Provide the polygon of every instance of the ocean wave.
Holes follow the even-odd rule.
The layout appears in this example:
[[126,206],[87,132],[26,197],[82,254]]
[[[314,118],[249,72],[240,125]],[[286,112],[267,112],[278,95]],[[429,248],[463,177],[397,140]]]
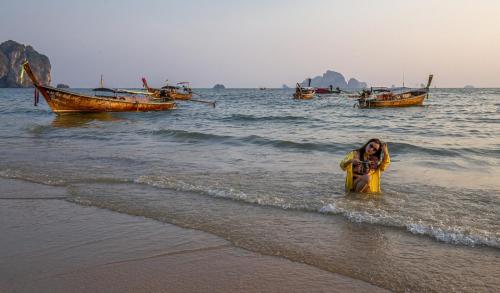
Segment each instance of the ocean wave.
[[392,143],[392,142],[388,144],[391,153],[398,154],[410,154],[414,153],[425,154],[435,156],[458,157],[466,157],[471,154],[476,155],[488,156],[489,155],[494,156],[500,154],[500,149],[471,148],[462,148],[440,147],[423,146],[424,144],[421,146],[413,144],[405,143]]
[[8,179],[15,179],[44,185],[53,186],[66,186],[66,181],[59,179],[54,179],[51,175],[45,174],[33,174],[17,169],[4,169],[0,171],[0,177]]
[[[333,194],[326,200],[331,202],[326,204],[324,199],[312,199],[308,201],[299,200],[295,202],[289,198],[277,195],[249,194],[242,190],[230,187],[225,187],[216,182],[209,183],[205,182],[199,183],[192,183],[167,176],[145,175],[132,180],[122,180],[108,179],[80,181],[78,183],[118,184],[125,183],[131,183],[142,184],[158,188],[198,194],[211,197],[230,200],[286,210],[293,210],[341,216],[354,223],[377,225],[403,229],[413,234],[427,236],[435,240],[449,244],[473,247],[478,246],[486,246],[500,249],[500,234],[493,232],[476,228],[447,225],[439,222],[429,223],[422,220],[415,220],[404,215],[380,209],[373,210],[351,206],[340,206],[337,202],[345,199],[345,194]],[[366,203],[366,201],[356,201],[356,204]],[[88,199],[88,205],[92,205],[92,201]]]
[[97,173],[95,177],[83,177],[73,178],[69,177],[62,179],[57,177],[52,174],[45,174],[37,173],[33,171],[27,171],[20,169],[14,169],[9,168],[0,170],[0,178],[13,179],[34,183],[43,185],[60,187],[62,186],[66,187],[72,184],[117,184],[130,183],[135,181],[128,178],[122,178],[100,177]]
[[417,223],[411,223],[406,225],[407,230],[414,234],[427,235],[442,242],[459,245],[472,246],[479,246],[483,245],[493,247],[500,248],[500,238],[492,233],[487,231],[470,231],[463,227],[437,227],[429,224]]
[[259,116],[243,114],[234,114],[227,117],[220,118],[221,121],[238,122],[242,122],[246,121],[251,122],[283,122],[287,123],[288,122],[306,122],[323,121],[316,118],[300,116],[287,115],[279,116]]
[[70,131],[57,125],[51,124],[43,125],[45,124],[35,124],[24,128],[25,132],[31,135],[38,136],[48,136],[53,139],[60,138],[68,138],[78,140],[89,140],[106,141],[117,140],[117,138],[110,135],[105,135],[99,134],[91,128],[98,128],[95,125],[82,127],[76,131]]
[[51,131],[58,130],[56,129],[50,125],[44,125],[36,124],[31,126],[30,126],[25,129],[27,133],[36,135],[40,135],[50,133]]
[[226,135],[222,135],[174,129],[164,129],[153,131],[152,134],[172,138],[178,141],[183,142],[213,141],[223,143],[234,145],[251,144],[262,146],[269,146],[282,149],[287,149],[301,151],[320,151],[324,152],[337,153],[341,150],[354,148],[354,145],[350,144],[333,143],[311,142],[298,142],[287,140],[273,139],[255,135],[240,137]]
[[27,114],[33,116],[33,115],[48,116],[53,113],[48,109],[43,109],[34,107],[32,108],[27,108],[27,107],[23,105],[21,106],[9,108],[0,108],[0,114],[5,115],[10,115]]
[[273,207],[283,209],[290,209],[301,210],[311,212],[316,212],[318,204],[311,202],[305,202],[302,200],[295,202],[284,196],[269,194],[249,194],[242,190],[236,188],[223,186],[217,182],[199,182],[195,184],[187,182],[186,181],[167,176],[144,175],[134,180],[134,183],[172,190],[186,192],[194,193],[211,197],[238,201],[263,206]]
[[484,230],[478,230],[472,231],[468,228],[457,226],[441,226],[434,224],[429,224],[422,221],[414,222],[399,219],[384,211],[380,211],[376,213],[372,213],[364,211],[353,211],[338,207],[333,202],[320,208],[318,212],[326,214],[330,214],[341,215],[350,221],[357,223],[365,223],[407,229],[406,230],[413,234],[427,236],[444,243],[474,247],[477,246],[487,246],[496,248],[500,248],[500,235]]
[[[248,196],[244,192],[236,190],[232,188],[227,189],[227,190],[215,187],[204,185],[197,185],[173,178],[165,176],[141,176],[134,181],[135,183],[144,184],[156,187],[170,189],[180,191],[201,193],[207,195],[215,197],[231,199],[238,199],[246,201],[248,200]],[[258,203],[258,201],[254,201],[253,203]]]
[[[175,129],[161,129],[147,133],[171,138],[177,141],[191,143],[207,141],[222,143],[233,145],[251,144],[261,146],[270,146],[280,149],[302,151],[316,151],[340,154],[359,148],[360,144],[331,142],[304,142],[269,138],[257,135],[253,135],[240,137],[228,135],[223,135]],[[388,142],[390,153],[394,155],[405,154],[423,154],[432,156],[447,157],[466,157],[469,155],[488,155],[495,156],[500,154],[500,149],[466,148],[448,148],[419,145],[401,142]]]

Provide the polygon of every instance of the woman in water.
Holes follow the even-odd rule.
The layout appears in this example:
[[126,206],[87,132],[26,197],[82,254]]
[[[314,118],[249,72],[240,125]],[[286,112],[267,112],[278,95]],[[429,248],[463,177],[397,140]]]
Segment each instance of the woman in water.
[[[376,193],[380,192],[380,183],[381,173],[387,168],[390,163],[390,158],[387,146],[378,139],[371,139],[359,149],[349,152],[340,164],[342,170],[346,171],[345,190],[348,192]],[[382,153],[384,157],[380,157]]]

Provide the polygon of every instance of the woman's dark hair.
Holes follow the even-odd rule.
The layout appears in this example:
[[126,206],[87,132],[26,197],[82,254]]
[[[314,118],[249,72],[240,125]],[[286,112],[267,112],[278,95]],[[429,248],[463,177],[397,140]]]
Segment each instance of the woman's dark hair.
[[380,140],[376,138],[372,138],[359,149],[357,151],[359,155],[359,160],[362,161],[363,161],[366,148],[371,142],[374,142],[378,144],[379,146],[379,148],[378,151],[373,155],[376,156],[378,161],[382,160],[381,159],[382,148],[383,144]]

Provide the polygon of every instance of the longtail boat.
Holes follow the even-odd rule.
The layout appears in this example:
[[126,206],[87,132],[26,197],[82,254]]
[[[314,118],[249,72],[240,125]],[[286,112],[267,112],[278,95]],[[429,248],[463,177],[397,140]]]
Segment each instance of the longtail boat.
[[315,89],[316,94],[340,94],[342,92],[339,87],[336,87],[335,90],[331,84],[330,87],[324,88],[315,88]]
[[[136,96],[145,93],[122,90],[117,90],[101,88],[95,90],[107,92],[112,92],[115,96],[105,95],[99,95],[91,96],[59,89],[41,84],[33,73],[28,62],[24,62],[23,68],[32,82],[35,88],[35,107],[38,102],[38,91],[42,94],[52,111],[56,113],[101,112],[133,112],[162,111],[174,109],[177,105],[171,101],[156,101],[152,100],[148,97],[142,97]],[[135,96],[119,96],[115,94],[131,94]]]
[[[171,86],[167,85],[160,88],[151,88],[148,84],[146,78],[142,77],[143,86],[154,98],[159,99],[165,99],[186,101],[190,101],[194,102],[203,103],[213,106],[215,109],[216,101],[207,101],[195,99],[192,99],[193,93],[192,89],[189,85],[189,82],[180,82],[177,84],[182,86]],[[195,94],[201,97],[201,94]]]
[[142,79],[144,88],[150,93],[154,94],[157,97],[168,98],[174,100],[191,100],[193,95],[191,87],[189,86],[189,82],[179,82],[178,85],[180,86],[173,86],[167,85],[160,88],[153,88],[149,87],[147,82],[144,76]]
[[385,88],[372,88],[369,90],[363,90],[358,99],[359,108],[372,108],[395,107],[422,106],[424,99],[429,97],[429,89],[434,75],[430,75],[428,81],[427,86],[424,88],[408,90],[409,89],[404,89],[397,91],[393,89]]
[[307,100],[314,98],[315,93],[315,89],[311,87],[310,88],[311,80],[312,79],[308,79],[308,87],[302,87],[298,82],[296,85],[296,89],[294,95],[293,94],[294,99],[298,99]]

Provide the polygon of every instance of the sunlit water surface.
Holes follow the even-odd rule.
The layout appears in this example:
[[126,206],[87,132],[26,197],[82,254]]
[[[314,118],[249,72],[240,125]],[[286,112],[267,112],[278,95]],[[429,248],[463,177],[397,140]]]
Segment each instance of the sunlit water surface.
[[[292,91],[243,89],[231,90],[197,90],[203,99],[218,100],[216,109],[195,103],[179,103],[178,110],[156,113],[88,114],[56,116],[43,101],[37,108],[32,105],[32,89],[0,89],[0,176],[65,187],[70,194],[69,201],[151,218],[206,231],[222,237],[241,247],[264,254],[277,255],[364,280],[391,290],[487,290],[499,288],[500,260],[500,89],[435,89],[423,107],[392,109],[360,109],[353,107],[356,101],[345,96],[320,97],[310,101],[292,100]],[[392,161],[382,180],[383,195],[369,197],[343,194],[344,175],[338,164],[347,152],[358,147],[372,137],[377,137],[388,143]]]

